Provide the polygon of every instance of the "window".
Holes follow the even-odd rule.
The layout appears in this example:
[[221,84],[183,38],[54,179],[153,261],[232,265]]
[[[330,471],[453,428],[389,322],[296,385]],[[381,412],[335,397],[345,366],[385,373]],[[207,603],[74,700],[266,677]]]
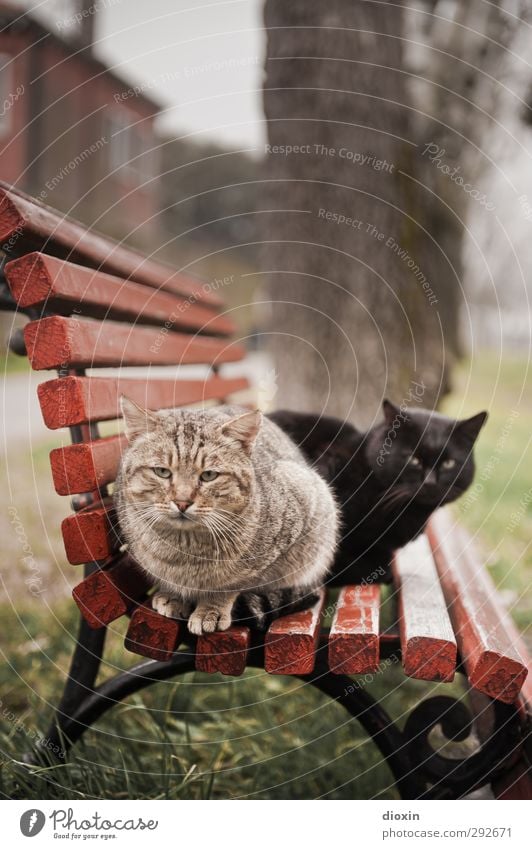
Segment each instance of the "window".
[[120,109],[115,109],[106,114],[106,130],[105,134],[108,140],[110,153],[110,169],[112,173],[119,170],[125,166],[128,166],[130,158],[130,141],[129,139],[131,131],[129,117],[125,111]]
[[149,127],[136,116],[121,108],[111,108],[106,115],[106,136],[109,142],[110,156],[110,169],[111,173],[121,172],[129,180],[140,184],[149,180],[153,175],[153,154],[150,150],[154,144],[154,139]]

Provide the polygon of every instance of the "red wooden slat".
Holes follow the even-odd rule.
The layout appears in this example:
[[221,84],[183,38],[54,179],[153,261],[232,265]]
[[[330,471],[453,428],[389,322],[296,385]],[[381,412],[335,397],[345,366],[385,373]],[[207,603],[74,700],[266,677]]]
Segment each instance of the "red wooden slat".
[[201,380],[182,381],[146,378],[126,379],[67,376],[42,383],[38,387],[38,395],[45,424],[51,429],[117,418],[120,414],[119,399],[121,393],[144,407],[155,410],[182,406],[213,399],[223,399],[232,394],[247,388],[249,384],[245,378],[224,379],[217,377]]
[[111,500],[106,499],[106,503],[100,503],[86,508],[66,517],[62,522],[61,529],[68,562],[75,565],[94,561],[105,560],[120,547],[117,522]]
[[115,479],[121,456],[127,445],[127,440],[124,434],[120,434],[85,443],[76,443],[63,448],[53,449],[50,453],[50,460],[54,485],[57,493],[61,495],[66,495],[94,491]]
[[315,653],[319,637],[322,613],[325,600],[325,590],[321,589],[319,601],[310,609],[287,615],[275,620],[269,628],[265,637],[265,668],[268,673],[277,674],[308,674],[313,671],[315,663]]
[[81,315],[109,319],[128,320],[135,323],[162,324],[168,323],[169,328],[199,329],[208,334],[230,334],[234,332],[234,325],[226,316],[217,316],[213,309],[163,290],[158,291],[140,284],[35,252],[6,263],[5,274],[14,298],[20,307],[41,307],[46,304],[48,311],[67,315],[75,312]]
[[36,370],[75,367],[146,365],[211,364],[239,360],[245,355],[241,346],[214,338],[169,332],[163,336],[161,328],[149,327],[131,327],[115,322],[100,322],[81,319],[54,316],[28,323],[24,329],[24,338],[32,368]]
[[75,587],[72,592],[73,597],[83,617],[90,627],[97,628],[107,625],[126,613],[130,608],[145,596],[149,588],[149,582],[136,564],[126,556],[112,567],[95,572]]
[[457,646],[427,536],[423,535],[396,553],[393,566],[396,589],[399,594],[399,619],[403,668],[407,676],[423,680],[451,682],[454,678],[457,656]]
[[121,246],[111,239],[89,230],[82,224],[68,218],[17,190],[5,185],[0,188],[0,248],[10,255],[19,255],[38,250],[87,266],[95,267],[109,273],[157,288],[163,288],[212,305],[220,305],[221,301],[209,285],[145,257],[128,248]]
[[360,674],[372,672],[378,669],[379,659],[379,623],[380,589],[378,585],[368,585],[364,586],[345,586],[340,592],[328,640],[328,657],[330,670],[337,674]]
[[146,604],[138,607],[132,615],[125,639],[125,647],[132,652],[156,660],[170,660],[173,654],[179,646],[182,624],[177,620],[162,616],[152,609],[150,605]]
[[219,672],[226,675],[240,676],[245,670],[250,640],[250,628],[234,626],[225,631],[201,635],[197,640],[195,662],[197,670],[210,673]]
[[496,590],[485,568],[474,551],[471,539],[461,527],[456,525],[447,511],[438,511],[429,523],[428,534],[459,648],[471,685],[488,696],[509,703],[514,702],[523,687],[527,674],[527,657],[516,629],[498,599]]

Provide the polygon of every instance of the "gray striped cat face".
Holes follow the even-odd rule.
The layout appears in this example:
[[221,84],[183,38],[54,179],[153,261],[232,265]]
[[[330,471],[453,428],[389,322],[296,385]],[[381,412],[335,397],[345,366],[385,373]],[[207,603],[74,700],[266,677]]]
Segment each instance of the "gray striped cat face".
[[129,445],[122,459],[122,479],[126,501],[144,517],[152,519],[155,532],[159,523],[170,524],[178,531],[192,532],[227,524],[224,518],[241,513],[247,505],[253,493],[254,474],[250,453],[261,424],[260,413],[250,412],[221,423],[199,411],[189,410],[155,413],[142,409],[126,398],[122,398],[121,403]]

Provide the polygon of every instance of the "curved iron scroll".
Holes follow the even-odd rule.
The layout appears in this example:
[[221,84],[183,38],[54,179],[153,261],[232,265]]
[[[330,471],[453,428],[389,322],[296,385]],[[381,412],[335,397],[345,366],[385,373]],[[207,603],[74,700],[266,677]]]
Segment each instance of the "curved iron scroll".
[[[462,758],[447,757],[440,749],[435,749],[430,741],[431,732],[439,725],[448,741],[463,741],[472,733],[473,719],[468,709],[462,702],[447,696],[430,697],[419,703],[408,716],[402,733],[395,725],[380,705],[376,703],[359,686],[353,692],[353,681],[345,676],[326,675],[312,683],[346,707],[372,737],[393,773],[402,799],[427,798],[460,798],[488,783],[512,762],[523,743],[523,737],[519,715],[515,706],[492,700],[493,726],[490,735],[474,753]],[[367,707],[361,711],[364,701]]]
[[453,798],[457,798],[487,783],[510,761],[523,743],[520,719],[515,706],[492,700],[493,727],[489,735],[475,752],[466,757],[458,759],[446,757],[430,743],[430,733],[439,725],[448,741],[464,741],[473,730],[472,716],[464,703],[446,696],[436,696],[423,701],[410,713],[403,732],[412,768],[418,770],[432,786],[425,796],[439,799],[444,790]]

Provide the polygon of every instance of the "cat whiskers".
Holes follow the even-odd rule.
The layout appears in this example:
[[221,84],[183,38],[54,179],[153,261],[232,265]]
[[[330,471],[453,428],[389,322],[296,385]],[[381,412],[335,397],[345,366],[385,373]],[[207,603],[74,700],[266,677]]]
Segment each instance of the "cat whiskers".
[[225,535],[223,531],[213,517],[205,516],[203,523],[206,526],[213,538],[216,548],[217,560],[224,561],[227,569],[227,564],[234,561],[235,546]]
[[161,507],[149,502],[145,502],[147,506],[135,511],[136,517],[139,523],[139,533],[141,534],[151,531],[157,523],[162,518],[161,511]]
[[380,501],[379,507],[385,511],[388,512],[398,506],[403,502],[407,502],[411,496],[410,490],[407,487],[401,486],[389,490]]
[[252,532],[260,527],[261,523],[247,516],[245,517],[228,510],[217,507],[213,512],[217,522],[222,528],[224,533],[230,540],[237,552],[240,558],[245,555],[247,559],[254,556],[250,552],[250,529]]
[[230,528],[221,516],[217,515],[217,511],[210,510],[203,515],[203,523],[208,528],[216,542],[219,554],[222,550],[224,554],[228,555],[229,562],[234,559],[235,553],[238,553],[241,546],[239,534],[240,529]]
[[221,547],[230,551],[233,549],[238,547],[238,540],[231,530],[226,527],[219,517],[218,517],[212,513],[206,517],[206,521],[209,527],[214,530],[221,544]]
[[243,528],[256,528],[260,526],[260,522],[250,517],[244,517],[231,511],[222,508],[216,507],[214,512],[217,516],[230,524],[234,524]]
[[204,521],[200,523],[206,527],[213,539],[216,551],[216,559],[220,560],[222,559],[220,555],[220,549],[217,536],[215,530],[209,525],[208,521]]
[[220,508],[216,508],[213,512],[214,516],[228,534],[230,536],[235,538],[236,543],[241,544],[241,536],[244,530],[252,528],[258,527],[258,522],[243,517],[230,511]]

